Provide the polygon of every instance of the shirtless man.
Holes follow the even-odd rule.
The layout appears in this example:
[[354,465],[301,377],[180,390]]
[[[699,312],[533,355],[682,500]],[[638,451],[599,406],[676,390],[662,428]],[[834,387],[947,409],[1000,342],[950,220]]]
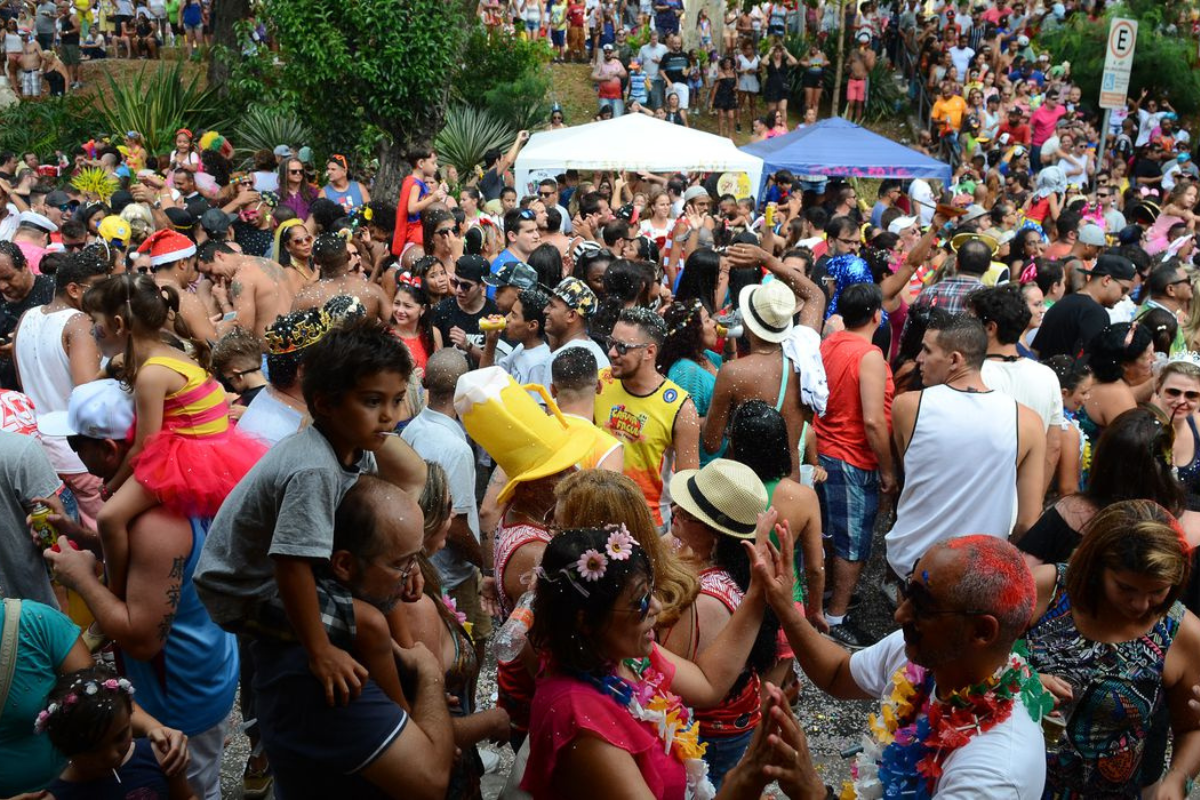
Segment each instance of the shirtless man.
[[319,270],[319,280],[304,286],[296,295],[291,310],[296,311],[323,306],[330,299],[337,296],[348,296],[357,298],[366,308],[368,315],[378,319],[385,325],[390,321],[391,305],[384,290],[378,285],[369,281],[360,273],[351,271],[351,262],[347,239],[335,232],[319,235],[313,245],[313,259]]
[[200,272],[214,280],[213,294],[225,319],[216,325],[219,336],[236,326],[252,332],[261,339],[266,329],[279,315],[289,313],[294,296],[283,268],[277,263],[268,259],[241,255],[227,242],[210,241],[201,246],[197,255],[197,264]]
[[870,36],[862,31],[858,36],[858,48],[852,53],[849,68],[849,80],[847,86],[847,119],[860,123],[865,115],[865,109],[867,101],[867,79],[876,62],[876,55],[870,47]]
[[39,44],[32,35],[26,35],[19,62],[21,83],[21,92],[23,97],[40,97],[42,93],[41,72],[45,58],[44,52]]
[[212,311],[201,296],[193,291],[192,287],[200,276],[197,267],[195,254],[168,262],[152,263],[151,268],[154,280],[160,286],[170,286],[178,290],[180,301],[179,313],[195,337],[214,343],[218,337],[212,318]]

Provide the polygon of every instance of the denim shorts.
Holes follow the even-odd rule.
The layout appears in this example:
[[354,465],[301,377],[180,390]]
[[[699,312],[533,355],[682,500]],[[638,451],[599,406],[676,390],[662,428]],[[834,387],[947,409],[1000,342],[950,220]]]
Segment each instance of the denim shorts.
[[874,526],[879,504],[880,484],[878,472],[873,470],[863,470],[838,459],[821,455],[819,459],[820,466],[827,471],[827,479],[816,487],[821,503],[822,529],[832,540],[834,553],[843,560],[854,562],[865,562],[870,556]]
[[708,777],[712,782],[714,787],[719,790],[727,773],[740,762],[748,747],[754,733],[753,729],[739,734],[727,737],[702,737],[701,741],[706,745],[704,759],[709,767]]

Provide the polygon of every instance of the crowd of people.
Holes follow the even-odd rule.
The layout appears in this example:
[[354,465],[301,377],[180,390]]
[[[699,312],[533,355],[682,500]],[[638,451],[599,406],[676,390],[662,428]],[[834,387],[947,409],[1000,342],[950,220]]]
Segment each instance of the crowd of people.
[[[891,65],[895,41],[928,62],[936,126],[962,112],[954,180],[867,183],[776,171],[760,197],[721,193],[719,174],[564,173],[522,188],[511,174],[528,132],[463,176],[417,146],[398,190],[373,183],[353,160],[291,141],[238,164],[220,132],[179,129],[172,153],[149,153],[138,132],[78,149],[60,171],[98,166],[120,187],[99,197],[41,168],[41,154],[0,153],[0,797],[217,798],[235,702],[254,748],[242,771],[243,796],[476,798],[502,747],[515,755],[502,797],[759,798],[772,784],[789,797],[1185,797],[1200,769],[1200,515],[1200,307],[1193,302],[1197,175],[1166,97],[1135,93],[1109,152],[1092,152],[1099,121],[1064,65],[1043,70],[1030,35],[1095,8],[997,3],[859,6],[860,50]],[[793,707],[802,691],[876,701],[846,786],[826,787]],[[595,6],[598,17],[691,24],[675,0]],[[555,36],[556,3],[520,2],[518,18],[572,52],[593,39]],[[744,29],[762,33],[775,65],[790,63],[768,40],[792,18],[767,3]],[[863,623],[867,608],[895,609],[887,632]],[[728,51],[745,27],[736,13],[732,32],[707,29]],[[485,24],[507,25],[504,5],[484,2]],[[952,72],[967,48],[968,101]],[[494,658],[497,700],[478,691]],[[884,580],[862,579],[874,559]]]

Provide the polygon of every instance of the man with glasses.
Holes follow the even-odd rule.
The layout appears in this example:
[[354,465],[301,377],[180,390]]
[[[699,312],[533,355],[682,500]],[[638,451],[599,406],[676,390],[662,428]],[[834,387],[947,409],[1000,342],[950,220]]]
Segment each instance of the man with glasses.
[[[118,596],[100,582],[95,569],[96,558],[88,549],[76,550],[63,543],[57,552],[48,552],[58,582],[79,594],[95,617],[98,626],[121,646],[128,676],[138,685],[138,703],[166,725],[186,733],[191,757],[186,775],[195,796],[209,800],[220,797],[220,771],[228,720],[238,686],[239,668],[236,637],[220,629],[212,620],[193,590],[192,578],[199,552],[205,541],[211,520],[178,516],[160,505],[135,517],[128,526],[129,572],[126,590]],[[134,423],[134,399],[117,381],[106,379],[80,385],[71,392],[67,410],[59,410],[38,419],[43,435],[63,437],[96,482],[113,478],[124,463],[133,444],[126,435]],[[60,536],[81,544],[98,542],[97,534],[66,517],[56,496],[44,500],[53,510],[52,520]]]
[[[1103,217],[1105,225],[1105,231],[1113,235],[1125,228],[1127,224],[1126,218],[1118,207],[1119,193],[1108,184],[1107,176],[1097,176],[1097,186],[1095,194],[1095,207]],[[1103,177],[1103,182],[1099,179]]]
[[68,253],[81,251],[89,244],[87,227],[78,220],[71,219],[64,222],[61,228],[61,242],[64,250]]
[[659,373],[656,366],[657,355],[667,336],[666,325],[661,316],[648,309],[636,306],[622,310],[607,341],[610,369],[600,371],[601,389],[595,405],[595,423],[625,444],[624,473],[639,484],[656,525],[664,524],[663,491],[664,481],[668,473],[699,468],[699,418],[694,404],[686,391]]
[[[994,676],[1009,664],[1014,643],[1028,627],[1037,601],[1037,588],[1020,552],[1006,541],[982,535],[963,535],[932,547],[920,560],[907,566],[902,600],[893,617],[900,628],[873,646],[852,654],[820,634],[792,602],[790,580],[771,582],[767,595],[802,670],[819,689],[838,699],[877,699],[894,712],[895,705],[887,701],[904,685],[930,694],[928,708],[921,699],[899,724],[927,725],[931,708],[938,707],[947,715],[952,711],[946,698],[992,686]],[[1045,741],[1040,727],[1018,693],[1010,700],[995,696],[994,689],[985,688],[988,697],[1006,710],[1002,721],[969,728],[930,780],[929,794],[940,797],[979,797],[1036,800],[1042,796],[1046,766]],[[904,769],[880,773],[884,791],[891,795],[908,773]],[[877,769],[880,752],[860,754],[859,769]],[[761,551],[753,556],[756,572],[765,566]],[[776,561],[787,573],[787,558]],[[1041,693],[1034,691],[1031,703],[1041,699]]]
[[1145,284],[1149,296],[1137,311],[1136,318],[1140,319],[1153,309],[1157,308],[1165,310],[1174,316],[1179,323],[1170,348],[1170,356],[1182,355],[1187,349],[1184,329],[1193,299],[1193,287],[1190,277],[1179,261],[1173,260],[1154,268]]
[[[108,276],[110,269],[107,263],[89,254],[74,253],[63,260],[53,278],[55,290],[53,300],[44,306],[33,308],[23,315],[13,336],[15,361],[20,375],[22,390],[33,402],[39,418],[51,412],[65,412],[72,389],[95,379],[99,373],[100,355],[93,334],[91,318],[82,311],[82,297],[88,289]],[[86,524],[93,525],[102,504],[100,479],[92,476],[67,445],[65,438],[42,435],[42,442],[57,473],[70,488],[78,501],[81,517]]]
[[[474,368],[483,354],[485,338],[479,327],[480,320],[487,316],[498,315],[499,310],[494,301],[486,296],[483,278],[491,274],[491,269],[485,258],[475,255],[464,255],[456,261],[454,276],[450,281],[454,296],[443,299],[432,311],[432,325],[440,332],[443,345],[456,347],[466,355]],[[505,342],[500,341],[497,348],[505,354],[511,349]],[[531,219],[527,224],[534,225]]]
[[1075,269],[1086,276],[1086,282],[1082,290],[1065,296],[1054,304],[1046,313],[1032,347],[1041,361],[1060,354],[1078,358],[1086,345],[1110,323],[1108,310],[1117,305],[1132,290],[1137,273],[1133,262],[1121,255],[1111,251],[1099,256],[1092,270]]
[[[560,199],[558,183],[554,178],[547,178],[540,181],[537,188],[537,195],[547,209],[554,208],[558,210],[562,219],[561,232],[565,234],[571,234],[570,216],[565,207],[560,204]],[[561,112],[557,112],[561,116]]]

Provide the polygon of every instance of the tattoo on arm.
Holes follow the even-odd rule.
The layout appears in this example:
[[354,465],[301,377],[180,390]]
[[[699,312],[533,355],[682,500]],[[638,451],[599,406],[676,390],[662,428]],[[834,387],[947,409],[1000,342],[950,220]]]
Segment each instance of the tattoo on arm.
[[230,293],[233,298],[239,298],[243,291],[243,287],[240,281],[235,280],[231,282]]
[[178,557],[173,559],[171,569],[167,578],[177,578],[182,579],[184,574],[184,568],[186,564],[186,559],[183,557]]
[[158,625],[157,634],[159,641],[165,641],[171,631],[176,614],[172,612],[163,617]]

